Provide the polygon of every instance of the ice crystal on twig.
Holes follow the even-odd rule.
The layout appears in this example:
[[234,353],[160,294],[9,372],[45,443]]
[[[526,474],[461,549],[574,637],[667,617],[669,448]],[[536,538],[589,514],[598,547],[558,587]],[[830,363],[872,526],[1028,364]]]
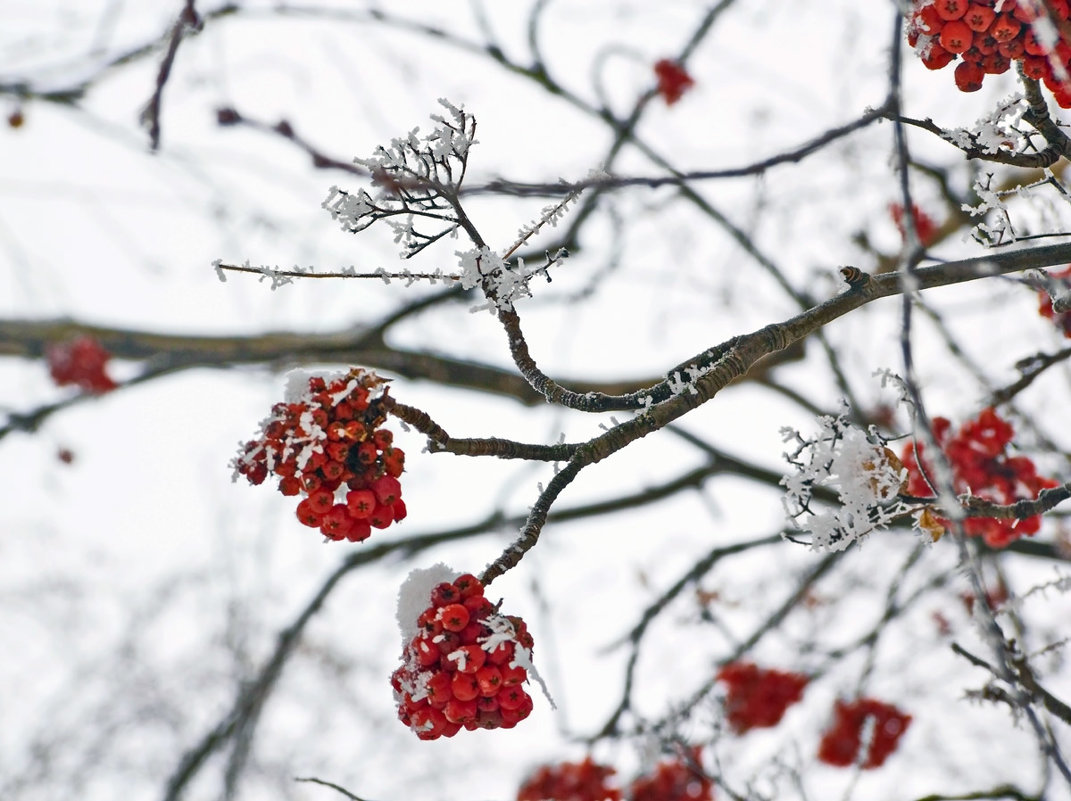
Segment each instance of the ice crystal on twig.
[[[839,416],[823,416],[819,418],[819,432],[808,439],[792,428],[781,429],[785,442],[796,441],[796,449],[784,457],[797,471],[783,477],[780,483],[787,488],[783,502],[792,525],[799,530],[809,532],[811,549],[823,551],[841,551],[873,531],[887,527],[892,521],[909,513],[912,509],[898,498],[907,475],[900,461],[873,427],[868,432],[851,424],[843,411]],[[811,506],[821,488],[835,494],[838,502],[830,509],[816,509]]]
[[455,233],[460,224],[456,199],[467,168],[469,150],[475,142],[475,118],[443,99],[439,100],[449,114],[431,116],[436,126],[427,136],[418,136],[419,128],[415,128],[406,135],[393,139],[388,147],[379,146],[370,158],[354,158],[354,163],[369,170],[375,189],[374,194],[362,188],[355,193],[333,186],[321,205],[347,231],[357,234],[381,219],[392,229],[403,258],[409,258],[443,237]]

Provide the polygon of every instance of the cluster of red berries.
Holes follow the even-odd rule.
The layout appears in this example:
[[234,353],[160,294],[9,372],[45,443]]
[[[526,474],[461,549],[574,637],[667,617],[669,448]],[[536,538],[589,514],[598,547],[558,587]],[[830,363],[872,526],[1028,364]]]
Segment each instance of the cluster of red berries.
[[687,756],[661,761],[650,774],[640,776],[633,781],[629,793],[629,801],[713,801],[713,788],[711,780],[701,769],[701,747],[695,746]]
[[788,707],[800,700],[809,678],[801,674],[761,668],[745,661],[726,664],[718,673],[717,679],[728,684],[728,693],[725,703],[725,711],[729,723],[735,734],[742,734],[754,728],[772,727],[779,723]]
[[[1053,308],[1052,297],[1046,292],[1040,289],[1038,294],[1039,306],[1039,313],[1044,317],[1051,320],[1063,332],[1065,337],[1071,338],[1071,311],[1055,312]],[[1051,278],[1060,279],[1071,279],[1071,266],[1061,270],[1049,274]]]
[[532,713],[533,701],[522,685],[527,681],[533,641],[523,620],[518,617],[501,615],[493,604],[485,598],[483,584],[474,576],[465,573],[454,580],[437,584],[430,593],[430,604],[417,619],[418,632],[404,647],[403,664],[390,676],[398,706],[399,719],[424,740],[451,737],[460,730],[511,728]]
[[100,394],[114,389],[118,386],[106,373],[106,367],[111,355],[96,339],[88,336],[79,336],[67,342],[50,345],[46,348],[46,358],[53,381],[59,386],[76,385],[86,392]]
[[[932,244],[936,236],[938,226],[926,213],[913,204],[911,209],[915,230],[920,243],[924,246]],[[904,225],[904,206],[898,202],[889,205],[890,216],[902,238],[906,240],[906,233]]]
[[668,59],[661,59],[655,63],[654,70],[657,80],[659,93],[668,105],[672,105],[679,101],[686,91],[695,85],[695,81],[685,69],[678,62]]
[[[879,768],[896,748],[899,741],[913,718],[893,706],[873,699],[862,698],[851,702],[837,701],[834,710],[834,721],[821,740],[818,755],[819,760],[827,764],[841,767],[854,765],[858,762],[865,769]],[[864,742],[864,736],[870,720],[873,721],[865,754],[861,753]]]
[[[1007,455],[1007,448],[1015,435],[1012,425],[998,416],[992,407],[983,410],[976,419],[966,422],[953,435],[950,421],[942,417],[934,418],[932,426],[935,439],[952,466],[954,490],[958,493],[968,493],[1001,505],[1010,504],[1023,499],[1035,499],[1041,490],[1057,486],[1056,481],[1038,475],[1034,463],[1028,457]],[[963,520],[964,532],[970,536],[981,536],[990,547],[1002,548],[1021,536],[1034,534],[1040,529],[1040,514],[1020,520],[974,517]],[[933,492],[920,466],[920,460],[927,476],[934,478],[932,467],[925,462],[924,445],[909,443],[904,450],[902,460],[908,471],[907,493],[917,497],[933,497]],[[947,528],[947,521],[935,517],[938,524]]]
[[542,766],[523,783],[517,794],[517,801],[621,801],[622,793],[612,780],[617,771],[612,767],[596,763],[589,756],[579,763],[568,762]]
[[246,443],[233,463],[237,475],[244,475],[252,485],[262,484],[270,473],[279,477],[278,491],[285,496],[304,495],[297,508],[297,516],[302,524],[319,529],[329,540],[359,542],[369,537],[372,528],[385,528],[407,516],[398,479],[404,468],[404,451],[393,446],[393,433],[384,428],[383,400],[387,392],[384,380],[371,372],[356,368],[332,380],[317,376],[308,378],[306,390],[295,400],[274,404],[271,415],[261,423],[261,436]]
[[[955,83],[963,93],[980,90],[985,75],[1005,73],[1014,61],[1021,61],[1024,75],[1041,81],[1052,91],[1057,103],[1064,108],[1071,108],[1071,83],[1067,80],[1071,67],[1071,47],[1061,39],[1053,47],[1039,41],[1032,26],[1036,16],[1035,2],[1011,0],[914,0],[908,26],[908,41],[918,52],[925,66],[934,70],[945,67],[959,56],[961,60],[955,68]],[[1069,0],[1047,0],[1045,8],[1056,17],[1049,29],[1056,28],[1069,17]]]
[[[518,792],[517,801],[622,801],[622,792],[611,779],[617,773],[613,767],[599,764],[588,757],[582,762],[542,766],[525,781]],[[625,797],[632,801],[713,801],[712,782],[701,769],[701,747],[696,746],[690,749],[687,755],[659,762],[651,773],[639,775],[631,784]]]

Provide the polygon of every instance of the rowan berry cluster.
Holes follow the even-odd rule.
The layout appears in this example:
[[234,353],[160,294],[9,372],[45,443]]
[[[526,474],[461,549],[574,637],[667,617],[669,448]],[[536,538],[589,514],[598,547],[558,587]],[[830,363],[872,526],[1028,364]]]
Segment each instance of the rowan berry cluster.
[[[1039,314],[1050,320],[1063,332],[1065,337],[1071,338],[1071,311],[1054,312],[1052,297],[1045,291],[1039,290],[1038,296],[1039,306]],[[1050,277],[1056,279],[1071,279],[1071,266],[1062,270],[1051,273]]]
[[865,769],[879,768],[896,748],[899,741],[913,718],[895,707],[873,699],[862,698],[851,702],[837,701],[834,710],[834,721],[821,740],[818,756],[819,760],[830,765],[843,767],[858,764]]
[[53,381],[59,386],[76,385],[86,392],[100,394],[114,389],[117,385],[106,373],[106,367],[111,355],[96,339],[88,336],[80,336],[66,342],[50,345],[46,348],[46,358]]
[[615,768],[594,762],[589,755],[580,763],[569,762],[542,766],[523,783],[517,794],[517,801],[621,801],[621,789],[613,785],[612,778],[616,773]]
[[[1049,42],[1035,30],[1036,6],[1033,2],[1010,0],[914,0],[908,23],[908,43],[917,50],[926,68],[941,69],[960,57],[954,76],[957,87],[965,93],[980,90],[985,75],[1006,73],[1013,62],[1021,62],[1025,77],[1043,81],[1061,107],[1071,108],[1071,83],[1068,78],[1071,61],[1071,46],[1062,40]],[[1054,32],[1069,16],[1069,0],[1046,0],[1046,11],[1056,16],[1043,28],[1047,32]]]
[[518,617],[502,615],[484,595],[483,585],[475,576],[464,574],[451,581],[437,584],[430,593],[430,604],[417,618],[418,631],[403,649],[403,663],[391,676],[400,719],[422,739],[429,740],[452,736],[460,730],[511,728],[530,714],[533,708],[532,699],[522,686],[527,681],[533,643],[524,621]]
[[369,537],[373,528],[385,528],[407,516],[399,480],[404,468],[404,452],[393,446],[393,433],[384,427],[383,400],[388,392],[384,380],[371,372],[357,368],[332,379],[314,375],[295,390],[297,397],[274,405],[270,416],[261,423],[261,435],[243,445],[232,464],[236,475],[244,475],[251,484],[259,485],[271,474],[279,477],[278,491],[285,496],[303,496],[297,507],[297,517],[304,525],[319,529],[329,540],[359,542]]
[[633,781],[628,794],[630,801],[713,801],[713,788],[711,780],[701,769],[701,748],[695,745],[687,756],[662,761],[657,765],[652,773],[640,776]]
[[668,105],[673,105],[678,102],[685,92],[694,86],[695,82],[688,72],[678,62],[668,59],[661,59],[655,63],[654,70],[658,84],[658,91]]
[[[612,767],[596,763],[589,757],[582,762],[543,766],[525,781],[518,792],[517,801],[622,801],[622,792],[611,779],[617,771]],[[624,797],[631,801],[713,801],[712,782],[701,769],[701,747],[695,746],[684,756],[660,761],[652,772],[636,776]]]
[[[1008,456],[1007,449],[1014,436],[1014,428],[990,407],[983,410],[976,419],[964,423],[956,433],[951,432],[951,422],[943,417],[934,418],[932,425],[934,437],[950,463],[953,473],[953,488],[956,493],[967,493],[1001,505],[1010,504],[1023,499],[1035,499],[1041,490],[1057,486],[1056,481],[1038,475],[1033,461],[1025,456]],[[963,521],[964,532],[969,536],[982,537],[990,547],[1003,547],[1022,536],[1035,534],[1040,529],[1041,517],[1037,515],[1022,520],[970,517]],[[902,460],[908,471],[908,494],[918,497],[932,497],[934,493],[930,483],[935,475],[930,464],[926,462],[923,444],[909,443],[904,450]],[[948,521],[935,517],[936,524],[947,528]]]
[[742,734],[754,728],[773,727],[780,721],[788,707],[800,700],[809,678],[801,674],[761,668],[751,663],[735,662],[726,665],[718,672],[717,679],[728,684],[728,693],[725,703],[725,711],[730,726],[736,734]]
[[[911,209],[915,230],[920,243],[924,246],[932,244],[937,233],[937,225],[926,213],[913,204]],[[890,216],[902,238],[906,239],[906,233],[904,225],[904,206],[898,203],[894,203],[889,206]]]

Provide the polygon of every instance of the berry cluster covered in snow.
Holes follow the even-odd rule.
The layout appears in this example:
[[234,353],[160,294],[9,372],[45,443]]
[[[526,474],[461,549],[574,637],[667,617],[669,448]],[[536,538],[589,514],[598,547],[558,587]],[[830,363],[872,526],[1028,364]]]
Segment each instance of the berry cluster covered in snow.
[[287,400],[274,405],[270,416],[262,422],[260,436],[244,444],[233,462],[236,477],[243,474],[251,484],[262,484],[270,474],[279,477],[278,491],[285,496],[303,496],[297,507],[297,517],[303,524],[320,530],[328,539],[360,542],[369,537],[372,528],[385,528],[407,516],[399,480],[404,468],[404,452],[393,446],[393,433],[382,426],[386,420],[381,404],[387,392],[384,380],[371,372],[356,368],[332,378],[298,373],[292,376]]
[[[932,428],[935,441],[944,453],[952,469],[953,489],[958,494],[967,493],[1001,505],[1010,504],[1023,499],[1035,499],[1041,490],[1057,486],[1058,482],[1038,475],[1034,463],[1028,457],[1008,455],[1007,450],[1014,436],[1014,428],[990,407],[983,410],[978,417],[963,424],[957,432],[952,431],[950,421],[942,417],[933,418]],[[969,536],[982,537],[990,547],[1003,547],[1022,536],[1035,534],[1040,529],[1041,517],[1037,515],[1021,520],[981,517],[967,518],[962,521],[964,532]],[[925,457],[923,444],[909,443],[903,451],[903,462],[908,472],[907,493],[917,497],[933,497],[934,470]],[[948,521],[931,515],[920,523],[927,527],[947,527]]]
[[46,360],[53,380],[58,386],[75,385],[89,393],[100,394],[114,389],[117,385],[107,374],[106,367],[111,355],[96,339],[88,336],[80,336],[66,342],[50,345],[46,349]]
[[[391,676],[400,719],[423,740],[451,737],[461,730],[512,728],[532,712],[534,702],[523,686],[528,679],[533,641],[522,618],[502,615],[484,595],[484,587],[476,577],[467,573],[445,581],[450,573],[443,567],[413,572],[401,590],[398,613],[404,641],[402,664]],[[416,613],[416,598],[425,606]]]
[[[836,417],[826,416],[819,418],[820,431],[813,438],[805,438],[792,428],[781,430],[785,441],[795,440],[798,446],[794,452],[785,454],[786,459],[797,471],[782,478],[781,483],[787,489],[783,501],[791,523],[797,528],[810,533],[810,543],[813,550],[839,551],[875,530],[884,528],[911,510],[898,498],[907,476],[900,461],[874,429],[867,432],[851,424],[844,413]],[[821,487],[835,492],[840,504],[830,509],[815,509],[814,492]]]
[[762,668],[748,662],[734,662],[726,665],[719,670],[716,678],[729,686],[725,704],[725,713],[730,726],[736,734],[742,734],[752,729],[772,727],[779,723],[788,707],[801,699],[809,678],[802,674]]
[[1043,81],[1061,107],[1071,108],[1071,47],[1059,37],[1058,26],[1069,19],[1069,0],[1048,0],[1043,4],[1027,0],[913,0],[908,20],[908,43],[916,49],[927,69],[941,69],[959,58],[954,75],[956,86],[965,93],[980,90],[985,74],[1000,74],[1009,70],[1013,62],[1021,62],[1023,73],[1026,77]]
[[850,702],[838,700],[834,709],[834,720],[823,736],[819,747],[818,760],[830,765],[845,767],[857,764],[864,769],[879,768],[895,750],[901,737],[913,718],[893,706],[870,698],[861,698]]

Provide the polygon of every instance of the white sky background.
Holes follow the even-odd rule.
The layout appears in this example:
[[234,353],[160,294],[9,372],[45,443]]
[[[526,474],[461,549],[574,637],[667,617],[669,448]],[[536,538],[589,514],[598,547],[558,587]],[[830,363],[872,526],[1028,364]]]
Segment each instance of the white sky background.
[[[245,128],[218,129],[214,109],[226,104],[269,124],[285,117],[300,135],[334,157],[363,156],[439,112],[439,96],[465,106],[479,121],[468,181],[577,179],[599,165],[610,142],[606,128],[483,57],[379,25],[278,13],[255,3],[183,43],[164,95],[162,150],[152,155],[136,117],[151,93],[160,53],[100,79],[77,110],[30,101],[21,130],[0,129],[0,318],[52,318],[173,333],[323,332],[370,323],[426,288],[374,282],[300,282],[273,292],[250,276],[218,282],[210,262],[401,268],[386,230],[346,236],[319,207],[330,185],[359,189],[359,178],[309,167],[309,157],[278,137]],[[293,518],[293,499],[231,481],[227,462],[282,392],[281,370],[183,371],[61,412],[33,435],[15,434],[0,441],[0,647],[0,798],[54,799],[76,787],[79,799],[157,798],[181,754],[211,727],[305,601],[353,545],[325,544]],[[531,625],[537,663],[562,709],[554,714],[534,689],[536,712],[513,731],[462,733],[451,741],[419,742],[396,721],[387,677],[399,652],[393,597],[409,568],[441,562],[478,573],[514,534],[506,530],[351,573],[308,629],[261,721],[241,798],[337,798],[331,790],[289,780],[316,775],[371,800],[511,798],[523,774],[541,762],[576,758],[617,701],[627,648],[613,648],[651,601],[711,547],[773,534],[783,523],[778,496],[735,479],[713,480],[704,489],[640,510],[547,528],[539,546],[488,591]],[[621,228],[604,212],[585,229],[584,246],[521,310],[533,355],[552,377],[605,380],[655,375],[705,347],[791,315],[796,309],[771,278],[672,190],[620,192],[611,200]],[[798,144],[884,100],[891,3],[738,1],[688,63],[698,85],[673,108],[653,100],[639,131],[681,170],[738,166]],[[964,589],[949,542],[927,551],[925,576],[949,574],[949,586],[912,610],[880,645],[866,693],[903,706],[916,720],[887,766],[859,778],[855,798],[897,798],[982,788],[1040,769],[1031,737],[1002,711],[961,701],[985,676],[964,669],[935,632],[930,613],[941,607],[965,644],[978,645],[956,596]],[[821,299],[840,291],[839,265],[869,265],[855,235],[890,253],[899,243],[886,206],[897,198],[889,125],[876,125],[764,180],[712,182],[697,187],[796,282]],[[677,53],[707,4],[560,0],[545,11],[541,40],[548,69],[573,92],[594,103],[593,71],[619,114],[652,85],[651,63]],[[80,81],[110,56],[161,35],[182,3],[0,1],[0,83],[24,77],[39,91]],[[423,438],[392,425],[408,457],[403,484],[410,518],[374,538],[400,537],[478,521],[496,505],[523,514],[551,468],[421,453]],[[770,666],[808,671],[826,667],[819,654],[798,653],[808,641],[834,646],[867,631],[913,541],[903,532],[867,542],[820,588],[818,605],[763,641],[752,658]],[[930,294],[997,385],[1009,381],[1017,358],[1063,346],[1029,291],[998,282]],[[851,773],[812,764],[832,698],[853,693],[865,668],[861,653],[832,667],[777,729],[717,743],[735,782],[770,773],[771,759],[802,766],[812,798],[845,792]],[[391,393],[429,413],[452,434],[547,442],[590,438],[609,420],[397,380]],[[637,711],[655,718],[702,683],[732,648],[685,594],[654,628],[639,663]],[[727,390],[681,423],[720,448],[779,471],[782,425],[814,430],[810,415],[771,392],[745,385]],[[782,545],[737,558],[704,579],[735,638],[745,638],[819,556]],[[663,432],[584,472],[559,501],[562,508],[651,486],[704,461],[702,454]],[[871,372],[898,366],[897,300],[885,300],[828,327],[859,398],[887,402]],[[494,318],[449,305],[396,330],[393,343],[508,367],[506,341]],[[955,91],[950,70],[930,74],[910,56],[904,74],[909,115],[967,127],[1015,87],[1007,74],[969,97]],[[947,359],[929,325],[919,321],[917,358],[931,411],[960,420],[976,413],[985,389]],[[486,239],[501,251],[548,200],[474,197],[468,209]],[[41,364],[0,360],[0,407],[23,411],[62,397]],[[468,3],[406,2],[396,13],[483,41]],[[527,64],[527,4],[487,3],[486,16],[508,55]],[[823,409],[839,397],[813,343],[806,360],[777,374]],[[1067,373],[1052,372],[1021,403],[1044,424],[1067,414]],[[1067,600],[1055,594],[1032,598],[1034,646],[1057,639]],[[628,778],[642,757],[631,740],[596,748]],[[461,240],[440,243],[406,266],[449,271]],[[950,148],[913,134],[914,154],[932,164],[960,165]],[[1024,588],[1053,573],[1021,558],[1009,568]],[[645,156],[626,148],[618,173],[658,174]],[[1022,220],[1067,225],[1065,210],[1022,208]],[[187,797],[216,798],[217,758]],[[558,304],[606,272],[614,246],[622,256],[589,298]],[[978,246],[955,238],[937,249],[947,258],[978,254]],[[915,181],[921,205],[942,217],[934,185]],[[1049,424],[1044,432],[1068,451],[1066,425]],[[1049,690],[1071,692],[1068,671],[1053,674]],[[136,365],[116,363],[115,378],[135,375]],[[57,448],[73,449],[74,465],[58,463]],[[968,173],[958,165],[950,178],[963,189]]]

